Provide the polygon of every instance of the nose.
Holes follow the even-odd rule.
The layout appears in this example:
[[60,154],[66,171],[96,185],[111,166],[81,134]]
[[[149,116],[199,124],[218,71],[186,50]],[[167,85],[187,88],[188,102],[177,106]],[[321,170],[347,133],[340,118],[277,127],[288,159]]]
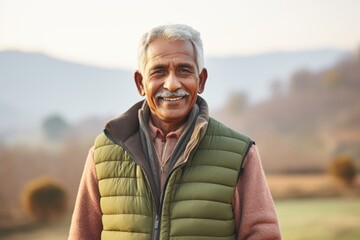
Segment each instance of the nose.
[[177,90],[181,88],[181,83],[175,74],[170,73],[164,81],[163,87],[168,90],[172,92]]

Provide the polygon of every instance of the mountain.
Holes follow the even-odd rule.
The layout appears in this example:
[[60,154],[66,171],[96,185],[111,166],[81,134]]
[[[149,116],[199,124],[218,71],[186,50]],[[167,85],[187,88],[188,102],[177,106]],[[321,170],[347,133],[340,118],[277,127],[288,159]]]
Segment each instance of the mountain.
[[[58,114],[73,122],[89,116],[114,116],[124,111],[135,102],[141,99],[135,87],[131,70],[125,69],[110,69],[70,62],[54,58],[41,53],[28,53],[16,51],[1,51],[0,56],[0,130],[7,129],[12,126],[19,126],[26,123],[39,124],[48,114]],[[332,65],[348,53],[342,51],[328,49],[330,50],[322,50],[282,53],[274,53],[252,56],[240,56],[217,58],[209,58],[205,60],[209,75],[204,95],[212,109],[222,107],[230,91],[246,91],[255,102],[267,97],[269,82],[275,78],[287,78],[291,73],[300,68],[319,69]]]
[[334,65],[320,71],[300,71],[287,81],[291,82],[289,91],[281,95],[273,96],[267,100],[247,107],[240,105],[241,109],[236,110],[236,104],[227,106],[214,114],[218,119],[237,130],[245,133],[255,140],[261,152],[264,167],[269,171],[294,172],[312,172],[325,170],[329,162],[338,156],[345,155],[354,159],[360,167],[360,105],[360,55],[346,58]]
[[[109,69],[90,66],[55,59],[45,55],[37,53],[28,53],[12,51],[0,52],[0,80],[1,88],[0,101],[1,105],[9,109],[13,107],[17,109],[17,112],[30,116],[34,121],[38,121],[50,114],[59,114],[71,120],[77,119],[91,115],[114,114],[124,110],[130,103],[138,100],[134,84],[132,80],[132,74],[129,70],[115,69]],[[0,125],[10,124],[12,117],[1,112],[1,115],[8,119],[1,118]],[[22,121],[26,121],[30,119],[22,119]]]
[[[207,58],[206,65],[209,71],[209,76],[206,91],[211,93],[210,98],[216,96],[216,102],[214,104],[216,108],[220,107],[225,103],[228,98],[228,93],[240,91],[248,93],[251,102],[258,102],[269,97],[269,88],[273,80],[278,80],[284,82],[296,71],[300,69],[307,69],[311,71],[317,71],[335,64],[341,59],[349,55],[342,51],[330,49],[319,49],[321,50],[290,52],[278,52],[249,56],[240,56],[217,58]],[[220,84],[221,88],[219,89]]]

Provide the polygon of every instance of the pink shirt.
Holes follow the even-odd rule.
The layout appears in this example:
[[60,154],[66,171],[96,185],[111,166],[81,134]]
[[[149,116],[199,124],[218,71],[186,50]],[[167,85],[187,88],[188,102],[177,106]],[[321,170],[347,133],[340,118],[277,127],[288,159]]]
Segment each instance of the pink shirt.
[[[268,187],[258,152],[257,147],[253,144],[247,155],[243,166],[245,170],[239,179],[235,192],[232,204],[234,212],[236,234],[238,240],[249,239],[281,239],[280,231],[277,217],[272,197]],[[69,240],[97,240],[101,239],[102,223],[101,221],[102,215],[100,207],[100,196],[96,174],[94,160],[94,151],[91,147],[86,161],[73,214],[72,221],[70,229]],[[166,173],[168,160],[184,127],[165,136],[154,125],[149,124],[150,133],[154,141],[155,148],[161,168],[161,177],[162,181]]]
[[173,151],[178,140],[181,134],[185,127],[184,125],[175,131],[169,133],[165,136],[163,132],[158,128],[154,126],[151,120],[149,122],[149,128],[150,136],[154,144],[154,146],[160,168],[160,175],[159,173],[160,179],[161,189],[163,188],[164,182],[170,170],[169,161],[170,156]]

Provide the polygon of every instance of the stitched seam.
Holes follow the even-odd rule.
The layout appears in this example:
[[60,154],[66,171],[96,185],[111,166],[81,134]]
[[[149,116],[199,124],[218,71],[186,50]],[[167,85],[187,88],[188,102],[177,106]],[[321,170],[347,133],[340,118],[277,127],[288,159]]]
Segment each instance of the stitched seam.
[[231,204],[229,202],[225,202],[216,200],[202,199],[195,199],[191,198],[193,199],[187,199],[177,200],[170,202],[173,203],[171,204],[180,202],[195,201],[199,201],[212,202],[224,204],[229,205]]

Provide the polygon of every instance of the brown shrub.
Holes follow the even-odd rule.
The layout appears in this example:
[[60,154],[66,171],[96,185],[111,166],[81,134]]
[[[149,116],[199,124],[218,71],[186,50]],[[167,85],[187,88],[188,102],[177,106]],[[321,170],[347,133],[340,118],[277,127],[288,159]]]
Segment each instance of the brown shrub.
[[33,217],[39,220],[50,220],[55,219],[59,217],[65,213],[67,208],[67,196],[66,191],[63,185],[49,178],[45,177],[46,178],[40,178],[28,183],[25,187],[22,196],[22,203],[26,211]]
[[348,186],[352,185],[356,176],[356,167],[353,158],[347,155],[337,156],[333,161],[330,162],[329,167],[329,172],[335,177],[344,183]]

